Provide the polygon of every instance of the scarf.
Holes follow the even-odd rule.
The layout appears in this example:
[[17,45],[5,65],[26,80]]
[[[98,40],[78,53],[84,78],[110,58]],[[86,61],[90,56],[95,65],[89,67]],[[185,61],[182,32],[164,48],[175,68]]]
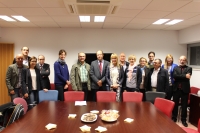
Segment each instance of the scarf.
[[60,60],[62,59],[58,58],[57,62],[59,62],[62,66],[66,64],[65,60]]

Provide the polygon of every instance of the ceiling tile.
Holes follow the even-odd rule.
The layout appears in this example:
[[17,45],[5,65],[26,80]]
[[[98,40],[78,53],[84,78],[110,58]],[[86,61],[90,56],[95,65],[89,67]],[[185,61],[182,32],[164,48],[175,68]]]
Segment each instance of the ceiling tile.
[[190,18],[198,15],[198,13],[189,13],[177,12],[173,12],[173,13],[166,16],[163,18],[174,19],[189,19]]
[[124,0],[122,6],[121,4],[121,8],[128,9],[143,9],[153,0]]
[[8,16],[13,15],[17,15],[17,13],[8,8],[0,8],[0,15],[10,15]]
[[169,25],[150,25],[146,27],[143,29],[154,30],[159,30],[163,29],[167,27],[169,27]]
[[49,15],[41,8],[11,8],[12,10],[21,15]]
[[200,15],[198,15],[194,17],[187,20],[193,20],[191,21],[195,20],[200,21]]
[[36,25],[30,22],[15,22],[15,26],[16,25],[19,27],[38,27]]
[[65,7],[63,0],[35,0],[43,7],[54,7],[61,8]]
[[36,0],[0,0],[0,2],[8,7],[40,7],[40,6],[37,2]]
[[12,22],[0,21],[0,27],[19,27],[14,24],[15,22],[10,23]]
[[108,16],[110,17],[106,17],[105,22],[108,23],[127,23],[131,21],[132,19],[133,18],[121,17],[112,17]]
[[53,21],[60,22],[75,22],[79,23],[80,21],[78,16],[50,16],[55,20]]
[[193,21],[185,20],[187,21],[183,21],[175,25],[195,25],[200,23],[200,21]]
[[176,11],[185,12],[195,12],[200,13],[200,2],[192,2],[187,5],[183,7]]
[[82,28],[102,28],[103,24],[104,23],[98,23],[92,22],[88,23],[84,22],[86,23],[80,23]]
[[0,4],[0,8],[5,7],[7,7],[1,3]]
[[190,25],[181,25],[177,26],[173,25],[175,26],[170,26],[163,29],[164,30],[179,30],[184,29],[190,27]]
[[66,8],[44,8],[45,11],[50,15],[69,15],[69,14]]
[[80,23],[74,23],[73,21],[73,23],[59,22],[58,21],[58,25],[61,27],[65,27],[76,28],[81,28],[81,27]]
[[115,16],[128,17],[134,17],[142,10],[137,10],[123,9],[119,9],[119,10],[116,14],[112,15],[106,15],[109,16]]
[[171,12],[157,11],[143,11],[136,16],[138,18],[155,18],[159,19],[164,17],[170,13]]
[[130,23],[144,24],[151,24],[155,22],[156,21],[158,20],[156,19],[148,19],[138,18],[134,18]]
[[34,24],[42,28],[43,27],[59,27],[58,24],[57,24],[54,22],[43,22],[39,21],[41,22],[33,22]]
[[141,24],[135,23],[131,23],[127,25],[123,28],[126,29],[142,29],[148,26],[148,24]]
[[165,11],[174,11],[189,3],[191,1],[189,0],[154,0],[144,9],[146,10],[150,10]]
[[41,21],[46,22],[50,22],[54,21],[51,17],[46,15],[44,16],[31,16],[27,15],[29,16],[25,15],[24,17],[25,17],[32,22],[40,22]]
[[117,29],[121,29],[127,24],[125,23],[106,23],[103,25],[103,29],[111,29],[109,28],[113,29],[111,28]]

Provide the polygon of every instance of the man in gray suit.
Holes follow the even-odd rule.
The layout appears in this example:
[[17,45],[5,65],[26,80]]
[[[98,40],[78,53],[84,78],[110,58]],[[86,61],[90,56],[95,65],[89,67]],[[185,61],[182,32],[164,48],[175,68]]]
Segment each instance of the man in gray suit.
[[98,50],[96,54],[97,56],[97,60],[93,61],[91,64],[90,70],[91,84],[91,89],[93,97],[93,101],[96,101],[96,92],[100,90],[105,91],[106,91],[106,82],[105,78],[106,70],[109,64],[109,62],[105,60],[103,60],[103,52],[102,50]]
[[14,98],[19,97],[20,97],[21,81],[21,76],[22,68],[26,68],[28,66],[24,65],[23,64],[23,56],[22,54],[18,54],[15,59],[16,59],[16,63],[9,66],[7,70],[6,77],[6,83],[8,90],[8,94],[10,95],[11,99],[12,102]]

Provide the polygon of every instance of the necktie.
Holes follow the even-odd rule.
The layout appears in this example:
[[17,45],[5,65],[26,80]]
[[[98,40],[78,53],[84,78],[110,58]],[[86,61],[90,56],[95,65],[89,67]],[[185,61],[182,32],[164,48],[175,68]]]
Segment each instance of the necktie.
[[42,65],[40,65],[40,70],[42,70]]
[[99,61],[99,66],[100,72],[102,75],[102,63],[103,62]]

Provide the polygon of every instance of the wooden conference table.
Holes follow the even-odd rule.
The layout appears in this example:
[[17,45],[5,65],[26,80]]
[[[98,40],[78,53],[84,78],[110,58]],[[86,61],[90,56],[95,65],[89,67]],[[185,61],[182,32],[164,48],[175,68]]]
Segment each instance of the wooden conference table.
[[[75,102],[63,102],[59,101],[55,102],[51,101],[51,102],[46,101],[40,103],[21,118],[10,125],[1,132],[4,133],[53,133],[51,132],[58,133],[81,133],[80,126],[87,125],[91,127],[90,133],[96,133],[95,128],[102,126],[107,128],[107,133],[186,133],[182,129],[169,118],[164,114],[155,108],[154,105],[148,102],[135,103],[127,102],[128,103],[122,102],[120,103],[116,102],[112,103],[91,102],[87,102],[87,106],[75,106]],[[114,109],[119,111],[119,117],[117,121],[111,123],[102,121],[99,115],[96,122],[90,123],[85,123],[80,120],[83,113],[88,113],[92,110],[99,110],[100,112],[104,109]],[[57,124],[57,129],[48,130],[44,127],[49,123]],[[77,114],[77,117],[74,119],[68,119],[68,114]],[[135,120],[131,123],[127,123],[123,120],[127,118],[132,118]]]

